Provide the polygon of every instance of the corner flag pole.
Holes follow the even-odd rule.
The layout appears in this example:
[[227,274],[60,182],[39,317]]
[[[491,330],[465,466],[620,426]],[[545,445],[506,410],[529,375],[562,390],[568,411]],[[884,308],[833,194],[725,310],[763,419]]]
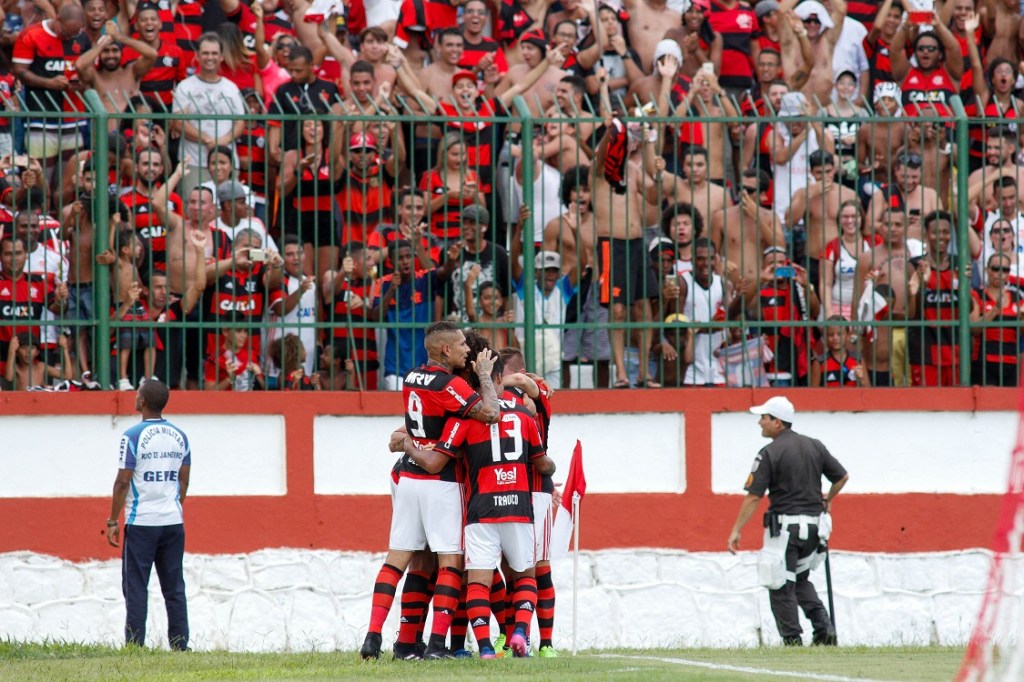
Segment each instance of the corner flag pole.
[[580,503],[581,497],[578,491],[574,491],[572,501],[574,526],[573,537],[573,604],[572,627],[572,655],[577,655],[578,591],[579,551],[580,515]]

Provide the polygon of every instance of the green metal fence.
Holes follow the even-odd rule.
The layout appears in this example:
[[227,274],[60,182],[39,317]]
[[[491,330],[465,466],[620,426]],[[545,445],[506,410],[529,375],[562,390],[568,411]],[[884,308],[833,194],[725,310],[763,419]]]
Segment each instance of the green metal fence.
[[[115,312],[128,298],[107,267],[93,263],[94,318],[17,320],[5,315],[1,327],[85,330],[87,364],[101,385],[117,384],[124,336],[133,384],[147,368],[141,336],[165,346],[157,373],[176,386],[184,365],[191,387],[203,387],[208,371],[221,378],[216,359],[224,339],[241,329],[285,347],[284,335],[313,329],[316,340],[351,359],[319,370],[349,377],[330,385],[355,389],[382,387],[388,374],[400,375],[422,356],[418,335],[430,320],[452,316],[501,345],[518,336],[527,365],[558,384],[601,386],[625,381],[669,385],[758,382],[762,333],[771,338],[776,383],[807,384],[811,366],[836,369],[828,329],[845,329],[837,355],[856,358],[838,368],[838,384],[851,383],[855,364],[879,366],[880,338],[895,329],[916,365],[927,365],[930,353],[954,384],[1016,384],[1016,353],[1011,368],[1008,349],[1021,325],[1003,316],[972,320],[972,265],[974,261],[969,193],[992,191],[994,167],[983,167],[971,156],[981,130],[981,145],[1008,122],[969,119],[957,98],[950,119],[774,115],[754,119],[711,115],[713,103],[696,102],[691,117],[622,115],[618,135],[608,136],[605,119],[578,107],[515,98],[512,107],[461,118],[402,113],[402,106],[357,105],[352,114],[265,114],[255,103],[247,115],[146,112],[111,113],[96,91],[84,93],[92,143],[70,155],[97,179],[95,191],[85,195],[66,183],[83,175],[61,173],[46,201],[76,249],[85,218],[69,210],[69,198],[87,201],[94,256],[126,245],[111,240],[111,229],[141,225],[134,190],[160,197],[158,185],[141,181],[140,147],[95,132],[104,130],[163,131],[162,179],[175,178],[175,130],[245,122],[227,164],[184,167],[181,224],[159,205],[164,258],[182,258],[182,267],[166,261],[166,291],[186,296],[198,272],[187,273],[190,232],[213,221],[203,183],[265,177],[264,247],[272,236],[283,253],[286,234],[297,234],[308,277],[315,278],[314,313],[299,320],[269,322],[264,314],[274,296],[288,297],[276,259],[256,265],[239,248],[207,237],[203,294],[193,312],[150,320],[120,319]],[[897,170],[917,165],[942,209],[952,212],[955,250],[955,278],[933,280],[950,290],[911,295],[913,272],[891,256],[871,277],[902,287],[881,319],[854,320],[865,284],[858,265],[852,298],[826,296],[833,311],[846,311],[846,321],[815,314],[829,261],[820,259],[823,240],[842,231],[841,218],[830,218],[836,193],[868,206],[859,232],[869,246],[849,256],[871,255],[876,235],[889,235],[897,213],[925,246],[930,239],[920,225],[924,192],[891,199],[905,178]],[[800,126],[837,132],[841,144],[829,147],[836,176],[823,190],[808,162],[797,168],[791,160],[810,151],[799,137]],[[394,235],[412,237],[412,288],[387,297],[401,253],[386,248]],[[785,202],[802,196],[801,215],[780,214],[765,205],[768,192],[758,171],[775,171],[774,187],[788,186]],[[146,241],[138,275],[152,305],[158,264],[157,237]],[[427,228],[401,224],[407,187],[423,187]],[[383,240],[382,249],[365,248],[352,273],[345,271],[351,230]],[[1004,330],[1003,359],[987,359],[988,330]],[[871,371],[872,376],[905,375],[911,363],[889,356],[886,370]],[[788,313],[774,317],[773,288],[786,291]],[[683,282],[696,291],[689,309],[674,297]],[[218,219],[236,218],[229,199],[218,207]],[[263,150],[262,162],[237,154],[242,147]],[[569,183],[580,166],[590,166],[590,180]],[[692,240],[698,222],[714,247]],[[267,369],[267,344],[250,360]],[[1001,252],[985,241],[979,263]],[[280,167],[273,160],[273,140],[283,140]],[[970,184],[970,169],[980,167],[981,190]],[[789,172],[778,151],[786,143],[791,150]],[[290,130],[296,131],[299,149],[287,148]],[[505,311],[495,305],[494,290],[504,293]],[[121,226],[109,219],[116,208],[124,213]],[[802,287],[805,271],[823,273]],[[752,126],[746,135],[732,136],[737,125]],[[721,306],[705,280],[721,288]],[[910,253],[903,260],[918,263],[927,255]],[[374,358],[375,335],[385,348]],[[247,214],[233,228],[253,225]],[[870,134],[848,133],[855,123]],[[240,297],[234,285],[254,288]],[[345,302],[363,299],[361,310]],[[423,237],[427,255],[416,253]]]

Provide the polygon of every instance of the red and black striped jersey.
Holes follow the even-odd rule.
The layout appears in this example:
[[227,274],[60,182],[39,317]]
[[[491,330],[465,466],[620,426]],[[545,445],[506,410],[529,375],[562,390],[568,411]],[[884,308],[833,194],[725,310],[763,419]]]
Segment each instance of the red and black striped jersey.
[[166,38],[161,34],[161,40],[174,40],[181,51],[185,60],[185,68],[195,68],[194,61],[198,38],[203,34],[203,20],[205,0],[179,0],[174,10],[174,17],[173,38]]
[[477,173],[479,180],[479,191],[490,193],[493,176],[493,169],[496,164],[497,154],[503,142],[501,138],[501,126],[486,118],[505,115],[507,110],[499,99],[478,97],[475,103],[476,109],[474,113],[466,115],[449,102],[440,102],[443,112],[447,119],[447,126],[454,132],[459,132],[466,153],[466,165]]
[[[450,373],[439,365],[422,365],[406,374],[403,381],[403,399],[405,407],[405,423],[408,433],[418,445],[435,444],[441,439],[448,419],[452,417],[466,419],[469,411],[481,398],[464,379]],[[399,475],[448,481],[459,481],[454,459],[439,474],[431,475],[419,467],[407,456],[403,456],[396,465]]]
[[342,230],[341,245],[351,241],[365,243],[368,237],[379,224],[391,219],[392,215],[394,180],[386,171],[383,165],[378,162],[366,171],[364,175],[358,175],[348,170],[343,176],[341,189],[336,196],[342,213]]
[[[13,63],[26,66],[29,72],[41,78],[50,79],[62,76],[73,82],[80,80],[75,65],[78,58],[90,48],[89,39],[82,32],[72,38],[65,38],[57,33],[51,19],[26,27],[18,37],[13,49]],[[64,92],[35,88],[24,85],[24,99],[28,110],[38,112],[85,112],[84,102],[77,92]],[[44,124],[48,127],[59,127],[62,123],[56,119],[45,119]],[[84,124],[84,119],[66,118],[65,123]]]
[[858,385],[857,379],[853,372],[854,368],[859,364],[856,358],[848,354],[841,360],[837,359],[833,353],[829,352],[824,362],[822,377],[823,385],[827,387],[848,386],[854,386]]
[[877,0],[850,0],[847,4],[847,16],[850,18],[860,22],[870,32],[880,6],[882,3]]
[[475,70],[481,59],[488,55],[493,55],[493,63],[497,66],[499,74],[503,75],[508,72],[509,66],[504,51],[499,42],[483,35],[481,42],[477,44],[472,44],[467,41],[464,42],[464,51],[462,59],[458,63],[459,68],[470,70]]
[[[150,197],[133,188],[131,191],[119,197],[120,204],[126,209],[136,230],[142,238],[146,239],[153,256],[153,266],[162,271],[165,266],[166,240],[166,227],[159,221],[158,214],[154,211]],[[179,195],[172,193],[169,199],[169,210],[181,216],[183,208],[182,201]]]
[[[548,443],[547,436],[550,423],[551,409],[548,391],[539,383],[540,393],[533,402],[537,412],[533,415],[543,447],[547,451]],[[531,490],[539,492],[554,493],[553,479],[550,475],[542,474],[530,465]],[[511,400],[525,407],[525,394],[520,388],[510,388],[503,394],[502,399]]]
[[[181,49],[175,44],[168,40],[161,40],[157,57],[150,69],[141,78],[139,88],[141,94],[148,99],[159,101],[170,111],[173,100],[173,91],[177,84],[188,77],[186,60]],[[139,58],[138,53],[130,47],[124,50],[124,64],[130,64]]]
[[0,326],[0,342],[7,343],[19,332],[31,331],[40,338],[43,334],[42,328],[29,326],[31,322],[43,320],[45,311],[54,301],[53,289],[54,281],[53,275],[23,274],[15,280],[6,273],[0,272],[0,320],[18,323],[14,326]]
[[527,12],[519,0],[502,0],[499,12],[497,27],[494,33],[494,37],[508,45],[514,45],[523,34],[530,30],[536,21]]
[[1019,348],[1021,333],[1019,315],[1024,306],[1021,295],[1014,289],[1008,289],[1009,302],[1004,306],[1001,300],[996,300],[991,297],[986,288],[972,294],[982,313],[988,313],[995,309],[999,309],[999,313],[990,321],[1003,323],[1003,326],[986,327],[978,344],[974,351],[974,360],[982,359],[987,363],[997,363],[1017,365],[1019,360]]
[[727,7],[716,0],[711,0],[711,11],[708,21],[712,30],[722,35],[723,42],[719,80],[721,86],[729,88],[749,88],[753,78],[753,68],[751,43],[758,28],[757,18],[752,10],[737,3],[731,7]]
[[[252,322],[262,321],[268,301],[268,293],[264,284],[264,263],[252,263],[248,271],[233,269],[223,274],[205,289],[205,321],[211,322],[213,328],[206,334],[206,349],[216,348],[220,331],[220,318],[242,318]],[[260,331],[258,327],[249,328],[249,347],[254,358],[260,355]]]
[[267,166],[266,145],[266,130],[261,122],[252,128],[246,128],[241,135],[235,139],[235,149],[242,165],[239,170],[239,180],[251,188],[256,197],[266,197],[266,170]]
[[[927,280],[920,286],[918,311],[919,319],[929,322],[956,321],[959,317],[959,283],[955,262],[951,261],[946,270],[938,270],[933,266]],[[958,345],[957,328],[953,326],[914,326],[907,328],[907,352],[912,365],[948,366],[958,362]]]
[[449,419],[435,451],[454,457],[460,448],[468,466],[469,495],[467,504],[466,523],[533,523],[532,489],[528,469],[530,461],[545,454],[534,416],[521,405],[512,400],[498,399],[501,410],[499,421],[491,424],[465,419]]

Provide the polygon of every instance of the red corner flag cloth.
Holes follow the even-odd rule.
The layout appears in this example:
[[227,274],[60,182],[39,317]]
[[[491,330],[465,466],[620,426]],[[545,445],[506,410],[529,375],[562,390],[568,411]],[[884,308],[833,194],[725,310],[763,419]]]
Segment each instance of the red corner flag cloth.
[[568,555],[574,525],[579,521],[572,516],[572,503],[574,495],[578,492],[581,503],[586,490],[586,480],[583,466],[581,442],[577,441],[571,461],[562,496],[561,503],[556,510],[552,532],[551,551],[553,559],[562,558]]

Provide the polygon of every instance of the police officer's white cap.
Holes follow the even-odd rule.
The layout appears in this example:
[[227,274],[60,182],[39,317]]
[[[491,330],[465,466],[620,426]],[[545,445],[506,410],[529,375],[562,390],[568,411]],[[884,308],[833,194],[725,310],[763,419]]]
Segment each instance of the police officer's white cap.
[[795,409],[793,405],[787,398],[780,396],[775,396],[766,401],[764,404],[751,407],[749,411],[753,414],[758,415],[768,415],[785,422],[791,423],[794,421]]

